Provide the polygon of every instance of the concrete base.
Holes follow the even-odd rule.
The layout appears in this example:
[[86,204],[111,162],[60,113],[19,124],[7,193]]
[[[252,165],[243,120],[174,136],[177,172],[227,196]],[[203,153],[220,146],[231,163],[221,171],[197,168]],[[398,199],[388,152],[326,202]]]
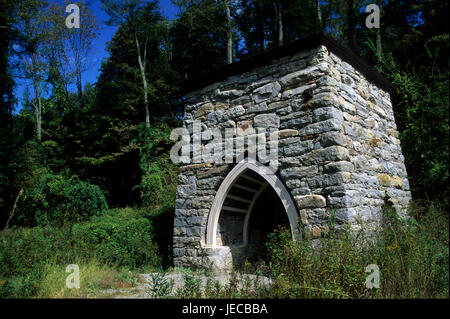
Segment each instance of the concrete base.
[[214,248],[205,248],[206,256],[206,263],[207,263],[206,267],[215,272],[222,272],[229,271],[233,269],[233,259],[230,247],[226,246],[218,246]]

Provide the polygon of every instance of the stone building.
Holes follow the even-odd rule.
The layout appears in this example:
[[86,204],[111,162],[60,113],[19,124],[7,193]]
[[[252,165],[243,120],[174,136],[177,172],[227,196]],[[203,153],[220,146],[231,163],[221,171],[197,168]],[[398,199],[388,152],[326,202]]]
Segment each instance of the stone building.
[[[219,270],[226,270],[245,258],[250,259],[263,252],[262,245],[268,233],[278,226],[289,228],[294,241],[320,237],[327,232],[331,216],[337,228],[356,227],[362,223],[375,227],[379,222],[384,199],[388,196],[400,214],[405,214],[411,195],[393,112],[390,84],[357,56],[323,33],[319,33],[223,67],[186,83],[187,94],[184,110],[184,128],[191,136],[182,148],[185,152],[180,158],[174,227],[173,248],[175,266],[204,266]],[[269,167],[271,162],[264,162],[249,148],[251,137],[259,134],[269,153],[270,143],[275,143],[277,167]],[[205,162],[201,155],[209,146],[222,147],[225,151],[213,161]],[[235,133],[230,145],[235,148],[226,149],[225,129]],[[245,135],[244,149],[236,150],[237,136]],[[212,130],[221,130],[222,136],[212,136]],[[257,128],[266,130],[260,134]]]

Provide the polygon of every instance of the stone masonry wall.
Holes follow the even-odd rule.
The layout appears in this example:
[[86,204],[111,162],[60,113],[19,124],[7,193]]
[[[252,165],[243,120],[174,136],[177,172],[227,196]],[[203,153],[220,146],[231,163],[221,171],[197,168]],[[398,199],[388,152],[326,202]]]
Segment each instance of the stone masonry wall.
[[[410,197],[409,186],[389,94],[370,82],[358,71],[331,52],[324,45],[311,50],[305,51],[273,61],[268,65],[229,78],[188,95],[185,107],[184,126],[192,133],[193,120],[200,120],[204,128],[235,128],[257,127],[278,129],[279,144],[278,149],[279,166],[277,174],[289,191],[296,204],[303,231],[314,237],[320,237],[322,233],[328,231],[328,221],[331,211],[335,211],[337,226],[356,225],[358,219],[375,224],[379,221],[384,196],[388,195],[401,214],[405,214]],[[175,266],[205,265],[205,260],[212,257],[205,244],[207,221],[211,206],[220,184],[235,164],[213,164],[194,161],[180,165],[174,225],[174,258]]]

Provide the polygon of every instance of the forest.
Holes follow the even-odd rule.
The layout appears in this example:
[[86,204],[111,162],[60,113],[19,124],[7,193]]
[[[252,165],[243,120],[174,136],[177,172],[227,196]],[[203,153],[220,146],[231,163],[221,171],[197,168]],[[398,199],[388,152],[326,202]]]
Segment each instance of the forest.
[[[82,19],[79,28],[67,28],[64,22],[68,14],[64,9],[72,1],[26,0],[0,0],[0,297],[76,297],[97,296],[102,289],[134,287],[138,282],[137,274],[154,271],[167,272],[172,268],[172,236],[178,166],[171,162],[169,152],[174,142],[169,139],[171,130],[182,125],[184,93],[183,83],[211,70],[320,31],[324,32],[360,56],[392,83],[396,90],[394,109],[413,199],[409,220],[400,222],[388,206],[392,219],[380,243],[367,242],[365,258],[352,243],[356,238],[347,237],[328,242],[317,255],[307,243],[295,248],[282,232],[273,234],[269,247],[273,259],[263,270],[248,264],[248,271],[259,272],[278,278],[270,291],[247,292],[224,288],[210,289],[208,297],[343,298],[411,298],[448,297],[449,273],[448,263],[449,131],[449,27],[448,0],[171,0],[178,10],[173,20],[166,17],[157,0],[100,0],[108,21],[100,21],[90,8],[90,1],[77,1]],[[93,48],[93,41],[100,36],[102,23],[118,27],[107,45],[108,57],[102,60],[96,83],[87,83],[84,77]],[[385,268],[383,289],[368,292],[364,286],[364,267],[374,260]],[[69,290],[64,285],[67,264],[79,264],[81,269],[81,289]],[[373,2],[380,7],[380,28],[367,29],[365,7]],[[194,286],[179,292],[176,296],[193,298],[202,296]],[[163,287],[153,293],[157,297],[167,297]],[[20,83],[27,83],[21,95],[15,90]]]

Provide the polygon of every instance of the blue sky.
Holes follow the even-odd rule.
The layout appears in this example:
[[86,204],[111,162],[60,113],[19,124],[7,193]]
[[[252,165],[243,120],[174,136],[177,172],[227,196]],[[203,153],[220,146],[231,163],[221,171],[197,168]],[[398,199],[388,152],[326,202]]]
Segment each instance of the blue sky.
[[[108,15],[102,10],[101,0],[91,0],[87,5],[93,12],[98,22],[100,30],[99,31],[99,35],[93,42],[92,50],[89,57],[90,61],[89,60],[90,67],[82,75],[83,87],[87,82],[92,84],[96,82],[100,72],[99,70],[101,65],[102,60],[106,59],[108,56],[106,49],[107,42],[110,41],[117,29],[117,26],[109,26],[104,23],[108,19]],[[159,0],[159,6],[162,14],[171,20],[175,18],[178,8],[172,4],[170,0]],[[26,85],[25,81],[17,81],[17,85],[15,89],[15,95],[18,100],[18,105],[16,105],[15,113],[19,112],[22,107],[21,102]],[[80,18],[80,23],[82,23],[82,15]],[[75,91],[74,86],[71,90]]]
[[[86,83],[95,83],[99,74],[99,68],[103,59],[107,58],[108,54],[105,49],[108,41],[110,41],[118,27],[114,26],[107,26],[104,22],[108,19],[108,15],[102,10],[100,0],[91,0],[91,4],[89,6],[93,11],[97,19],[100,26],[100,35],[93,43],[93,49],[91,53],[92,65],[84,74],[83,85]],[[177,13],[177,7],[172,4],[170,0],[161,0],[158,4],[163,15],[172,21]]]

